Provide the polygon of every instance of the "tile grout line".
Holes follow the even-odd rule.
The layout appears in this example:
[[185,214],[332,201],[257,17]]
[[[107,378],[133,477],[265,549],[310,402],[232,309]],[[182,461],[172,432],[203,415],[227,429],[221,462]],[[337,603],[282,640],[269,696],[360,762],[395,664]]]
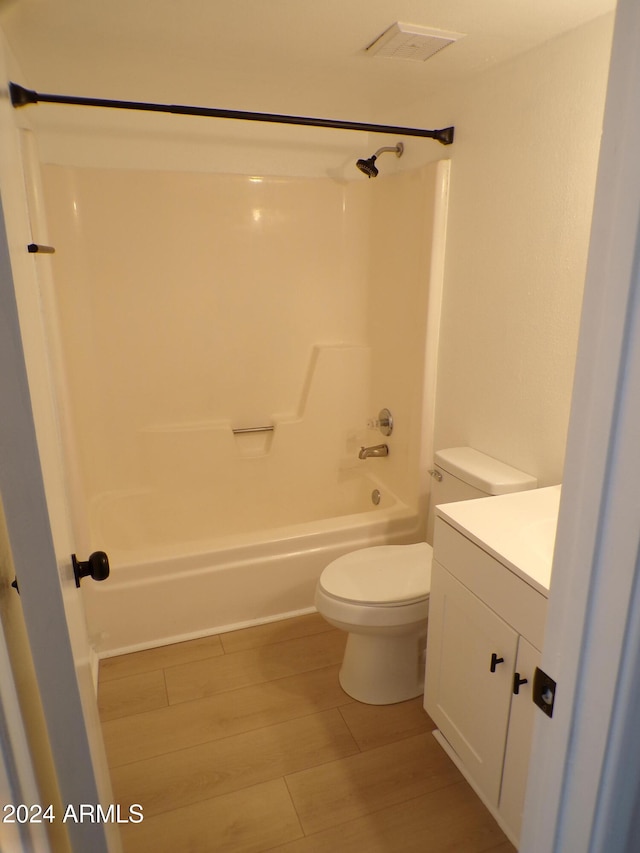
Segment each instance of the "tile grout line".
[[[233,693],[270,684],[276,684],[280,681],[330,669],[340,664],[330,664],[325,666],[321,666],[314,669],[305,670],[265,681],[252,682],[248,684],[199,697],[188,699],[181,702],[168,702],[167,706],[128,713],[106,720],[100,720],[101,724],[107,724],[121,720],[130,719],[144,715],[158,712],[162,713],[171,708],[181,708],[191,704],[195,705],[200,702],[212,700],[219,696],[228,696]],[[340,704],[321,709],[328,710],[333,707],[337,708],[348,707],[356,701],[345,695],[344,699],[340,699]],[[309,711],[310,715],[317,711]],[[307,716],[306,712],[300,716]]]
[[165,691],[166,705],[165,707],[170,707],[169,694],[167,682],[166,677],[166,672],[164,668],[162,670],[164,687]]
[[[221,644],[225,654],[232,654],[250,651],[260,648],[264,648],[296,640],[303,640],[329,633],[339,633],[338,630],[329,626],[328,630],[315,631],[292,636],[282,639],[274,640],[267,642],[259,643],[234,650],[230,649],[226,650],[224,642],[221,638]],[[228,632],[232,634],[235,632]],[[221,637],[224,635],[218,635]]]
[[[184,705],[188,703],[212,698],[218,695],[228,694],[243,689],[268,684],[274,684],[285,679],[327,669],[340,664],[338,662],[296,670],[272,678],[266,677],[259,680],[253,680],[235,687],[217,690],[203,695],[194,696],[178,701],[169,701],[169,707]],[[350,704],[346,702],[343,704]]]
[[354,742],[356,744],[359,753],[363,753],[366,750],[363,750],[354,733],[351,727],[345,717],[342,711],[342,707],[349,707],[346,703],[345,705],[337,706],[338,713],[339,713]]
[[[353,702],[348,702],[340,705],[331,705],[324,708],[311,710],[285,717],[274,722],[262,723],[251,727],[193,743],[186,746],[182,746],[160,752],[130,761],[114,764],[109,763],[109,769],[117,769],[171,754],[217,742],[240,736],[264,729],[267,729],[317,715],[334,711],[338,712],[358,751],[354,753],[365,752],[379,747],[373,746],[362,751],[355,736],[341,712],[341,708],[349,706]],[[168,705],[153,710],[116,718],[103,722],[108,723],[124,719],[131,719],[146,713],[163,712],[176,706]],[[412,733],[404,737],[410,737],[416,734]],[[190,700],[195,703],[203,700]]]
[[[109,770],[119,770],[125,767],[131,767],[137,764],[141,764],[146,761],[151,761],[188,750],[204,747],[211,743],[218,743],[258,731],[266,730],[315,715],[311,714],[293,718],[270,725],[263,726],[229,735],[209,741],[202,742],[162,753],[122,764],[109,765]],[[291,776],[309,770],[314,770],[329,764],[353,757],[360,754],[357,742],[348,728],[345,724],[355,750],[338,757],[328,757],[316,763],[310,764],[298,770],[290,770],[286,776]],[[233,789],[233,791],[244,790],[267,781],[273,781],[279,778],[285,779],[285,774],[264,779],[260,782],[254,782]],[[314,713],[323,714],[338,710],[337,707]],[[213,799],[224,794],[217,794],[213,797],[205,797],[204,799]]]
[[288,784],[287,775],[291,774],[286,774],[281,777],[284,783],[293,809],[296,815],[302,836],[304,838],[308,837],[303,825],[299,812],[296,806],[294,798]]
[[[138,672],[112,677],[98,676],[104,681],[115,681],[121,678],[137,676],[160,669],[171,668],[200,662],[225,656],[280,644],[294,640],[302,640],[328,633],[339,633],[337,629],[327,625],[326,629],[313,631],[273,641],[259,643],[235,650],[227,650],[224,645],[223,637],[244,631],[249,631],[263,626],[259,625],[234,631],[229,631],[213,635],[203,635],[203,637],[171,644],[169,646],[178,646],[194,642],[204,638],[214,636],[218,638],[220,653],[211,654],[174,664],[154,665],[148,669],[144,668]],[[130,655],[141,655],[147,652],[153,652],[165,646],[155,646],[147,650],[129,652],[111,657],[104,660],[117,660],[126,658]]]
[[[413,789],[407,791],[404,799],[396,803],[374,806],[363,815],[352,818],[341,820],[337,823],[307,832],[297,806],[296,798],[288,782],[298,773],[316,769],[332,763],[341,762],[382,748],[389,747],[406,739],[430,733],[422,731],[395,731],[395,726],[391,727],[391,739],[387,742],[375,744],[375,730],[376,720],[380,720],[382,725],[387,718],[383,715],[379,717],[373,716],[370,723],[366,721],[370,719],[367,715],[363,716],[357,713],[351,714],[351,726],[347,720],[348,713],[347,709],[357,704],[349,696],[335,696],[335,703],[321,709],[308,707],[301,713],[297,712],[290,716],[261,723],[239,731],[231,731],[219,737],[214,737],[164,752],[158,752],[152,755],[120,764],[109,765],[111,771],[118,769],[128,767],[168,755],[192,749],[196,749],[204,747],[208,744],[218,743],[255,732],[264,731],[321,714],[337,712],[344,730],[344,737],[348,736],[355,752],[337,757],[327,757],[318,764],[313,764],[300,770],[294,770],[257,782],[250,782],[232,790],[221,792],[194,802],[168,809],[150,816],[149,821],[164,815],[179,811],[192,805],[212,803],[228,795],[244,792],[248,792],[253,788],[266,783],[284,781],[288,800],[293,811],[291,815],[291,828],[295,833],[297,824],[297,830],[302,834],[296,839],[291,839],[274,844],[263,839],[259,847],[255,847],[256,853],[278,850],[292,844],[296,846],[300,844],[307,850],[306,843],[315,844],[304,840],[315,836],[319,839],[324,833],[338,829],[338,835],[344,832],[343,828],[357,820],[369,818],[380,815],[405,803],[412,803],[426,794],[413,794]],[[249,648],[236,651],[227,651],[221,643],[222,654],[210,655],[206,658],[200,658],[195,661],[189,661],[154,668],[133,675],[143,676],[158,669],[162,669],[166,705],[154,709],[128,714],[105,721],[100,721],[106,723],[117,723],[124,720],[134,720],[142,714],[154,715],[157,711],[161,715],[157,718],[162,724],[159,731],[168,732],[170,727],[174,725],[169,709],[176,708],[175,714],[180,718],[179,706],[193,705],[193,709],[197,713],[197,707],[195,703],[204,703],[202,713],[206,718],[208,711],[215,713],[216,699],[221,698],[217,720],[222,721],[223,726],[227,720],[235,719],[229,713],[225,713],[226,701],[222,697],[230,697],[231,694],[264,686],[271,684],[275,685],[279,682],[290,678],[303,677],[312,673],[331,670],[336,668],[337,664],[333,663],[293,672],[273,679],[269,678],[218,691],[171,704],[169,700],[168,675],[166,670],[194,663],[203,663],[206,667],[206,661],[212,661],[228,655],[254,651],[264,648],[269,648],[293,641],[312,640],[320,634],[325,634],[330,632],[324,631],[298,637],[292,637],[273,643],[263,643]],[[460,779],[442,785],[427,794],[466,784]],[[274,695],[278,697],[276,708],[286,713],[287,703],[284,697],[280,705],[280,693],[287,692],[280,689]],[[367,723],[362,730],[365,734],[362,745],[354,733],[359,731],[363,724],[360,720]],[[483,849],[488,853],[493,850],[498,850],[504,846],[504,842]],[[141,727],[146,728],[142,723],[134,723],[132,732]],[[106,683],[112,682],[130,676],[120,676],[119,679],[107,679]],[[265,717],[269,717],[269,707],[265,705]],[[236,707],[237,700],[233,700],[228,707]],[[309,700],[311,704],[315,703],[317,697]],[[169,714],[168,718],[163,720],[162,714]],[[372,745],[366,747],[367,737]],[[367,728],[371,725],[375,725],[373,731]],[[190,717],[190,713],[187,709],[185,716]],[[287,800],[283,797],[282,801],[284,806]],[[149,717],[151,724],[155,718]],[[367,730],[374,732],[366,735]],[[311,753],[308,759],[313,760]],[[296,822],[292,821],[295,814]],[[211,709],[206,703],[211,703]],[[300,806],[305,806],[303,800]]]

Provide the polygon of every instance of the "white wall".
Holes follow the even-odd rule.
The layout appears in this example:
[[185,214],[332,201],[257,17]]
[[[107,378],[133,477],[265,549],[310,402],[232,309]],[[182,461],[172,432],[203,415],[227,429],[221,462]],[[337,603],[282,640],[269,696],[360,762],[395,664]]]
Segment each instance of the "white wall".
[[[424,505],[424,478],[420,479],[425,339],[438,169],[435,165],[369,181],[353,168],[355,180],[223,174],[133,168],[137,157],[135,146],[129,151],[129,168],[90,168],[45,164],[42,169],[48,235],[57,252],[45,259],[54,277],[48,315],[58,317],[68,401],[64,409],[75,437],[66,442],[79,471],[77,520],[83,519],[81,509],[104,492],[155,488],[170,493],[215,487],[218,495],[246,493],[265,508],[252,516],[245,501],[239,514],[252,529],[269,528],[269,506],[293,501],[290,523],[303,506],[305,493],[330,495],[339,482],[363,471],[379,474],[387,487],[412,506]],[[359,445],[381,443],[382,435],[365,427],[383,406],[391,407],[396,419],[389,460],[358,461]],[[231,429],[276,424],[273,443],[258,448],[232,436]],[[164,151],[164,137],[156,138],[149,151]],[[345,511],[326,504],[324,515]]]
[[514,61],[488,71],[462,91],[450,91],[457,130],[453,158],[437,406],[436,447],[469,444],[537,476],[542,486],[561,480],[606,85],[612,21],[608,16],[562,37]]
[[409,111],[397,114],[392,120],[427,127],[456,126],[455,143],[447,149],[425,141],[407,148],[402,168],[445,155],[451,158],[451,181],[435,432],[436,449],[466,443],[537,476],[542,486],[561,481],[605,95],[613,20],[609,14],[517,58],[478,74],[474,80],[453,84]]
[[[390,121],[427,127],[456,126],[456,143],[446,148],[431,140],[406,139],[403,159],[386,156],[384,173],[414,169],[425,162],[450,156],[452,167],[436,421],[435,447],[470,444],[536,475],[542,485],[560,481],[561,477],[609,54],[612,19],[609,15],[561,37],[517,59],[479,74],[471,83],[455,84]],[[43,161],[118,168],[160,168],[247,173],[247,163],[255,163],[255,173],[324,176],[340,183],[354,176],[353,158],[390,141],[388,137],[370,140],[363,134],[284,127],[249,127],[244,123],[186,123],[178,117],[126,116],[127,132],[115,132],[111,112],[88,111],[63,119],[77,123],[71,132],[60,123],[60,109],[43,105],[37,109],[50,110],[49,131],[37,130]],[[153,143],[164,131],[162,147]]]

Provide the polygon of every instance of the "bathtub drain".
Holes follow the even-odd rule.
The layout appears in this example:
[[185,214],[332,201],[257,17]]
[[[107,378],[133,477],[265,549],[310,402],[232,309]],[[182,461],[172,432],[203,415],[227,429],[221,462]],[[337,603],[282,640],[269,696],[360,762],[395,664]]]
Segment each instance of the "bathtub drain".
[[374,489],[371,494],[371,498],[372,502],[376,506],[380,504],[381,498],[381,494],[379,490],[378,489]]

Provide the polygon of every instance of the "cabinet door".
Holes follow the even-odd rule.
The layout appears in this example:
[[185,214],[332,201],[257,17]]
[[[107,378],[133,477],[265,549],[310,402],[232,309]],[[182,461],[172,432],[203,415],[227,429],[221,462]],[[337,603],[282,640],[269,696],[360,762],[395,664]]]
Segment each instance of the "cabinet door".
[[499,811],[516,838],[520,835],[534,720],[535,705],[532,700],[532,684],[534,672],[540,661],[540,652],[520,636],[518,646],[516,671],[520,679],[527,679],[526,683],[520,685],[518,694],[512,696],[511,709],[499,806]]
[[[518,638],[517,633],[434,560],[430,596],[425,695],[426,710],[460,758],[471,776],[490,802],[497,807],[499,797]],[[492,654],[501,660],[491,673]]]

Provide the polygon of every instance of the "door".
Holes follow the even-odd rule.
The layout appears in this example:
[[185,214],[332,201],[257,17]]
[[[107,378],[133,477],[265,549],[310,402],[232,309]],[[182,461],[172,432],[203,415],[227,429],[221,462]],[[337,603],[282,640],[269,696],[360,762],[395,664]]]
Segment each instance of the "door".
[[[110,803],[111,798],[91,673],[88,642],[83,629],[80,593],[75,587],[69,553],[57,556],[48,512],[32,413],[5,235],[4,220],[0,212],[0,364],[0,405],[3,415],[0,419],[0,486],[20,597],[39,686],[63,805]],[[117,831],[112,826],[71,821],[67,825],[74,852],[118,850],[116,838],[110,847],[107,838]],[[63,544],[69,544],[63,535],[58,537]]]
[[505,822],[516,838],[520,836],[533,731],[535,706],[532,700],[532,686],[534,672],[540,661],[540,652],[521,636],[519,637],[510,716],[500,796],[499,811]]
[[618,0],[578,351],[547,626],[541,666],[558,683],[551,719],[537,709],[520,850],[524,853],[563,853],[567,851],[630,853],[637,850],[640,831],[640,739],[637,732],[640,695],[640,453],[640,198],[640,5],[637,0]]
[[[76,588],[71,565],[72,542],[68,523],[54,405],[51,397],[47,355],[41,321],[34,256],[27,254],[26,245],[31,242],[18,137],[12,108],[6,98],[0,100],[0,348],[0,491],[23,611],[63,805],[100,804],[107,806],[113,801],[97,712],[80,591]],[[116,825],[76,820],[72,817],[65,823],[74,852],[113,853],[121,849]],[[0,44],[0,66],[7,80],[6,58]],[[24,354],[29,353],[29,371]]]
[[514,670],[518,637],[515,631],[438,563],[434,561],[429,606],[429,627],[425,701],[426,710],[457,754],[470,774],[491,803],[497,806],[499,793],[510,706],[512,677]]
[[22,718],[17,686],[13,677],[11,658],[5,635],[5,596],[10,600],[11,592],[4,571],[5,567],[13,568],[7,554],[4,517],[0,501],[0,580],[3,588],[0,594],[0,618],[3,624],[0,628],[0,729],[3,735],[0,753],[0,805],[2,809],[0,816],[0,850],[33,850],[39,853],[52,853],[45,825],[25,820],[25,808],[20,809],[19,804],[39,804],[39,793],[25,729]]

